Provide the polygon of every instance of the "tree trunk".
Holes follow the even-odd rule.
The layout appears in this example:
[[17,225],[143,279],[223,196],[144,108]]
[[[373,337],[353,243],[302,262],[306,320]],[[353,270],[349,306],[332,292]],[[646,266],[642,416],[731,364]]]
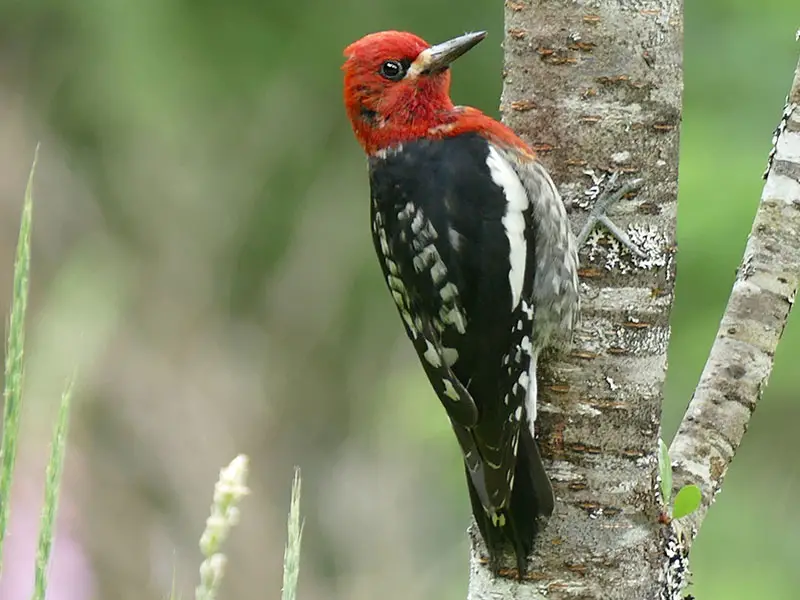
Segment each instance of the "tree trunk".
[[610,215],[645,253],[645,258],[633,256],[598,232],[581,251],[582,319],[569,348],[541,359],[538,438],[557,496],[557,509],[538,541],[527,580],[521,583],[500,576],[494,579],[478,557],[485,551],[474,533],[468,600],[549,598],[643,600],[679,597],[686,565],[670,528],[660,523],[661,504],[657,486],[660,418],[674,280],[674,252],[682,82],[682,4],[680,0],[574,2],[534,0],[506,0],[505,81],[501,106],[505,122],[530,142],[557,183],[566,203],[573,206],[573,228],[577,233],[589,208],[613,172],[619,172],[620,184],[630,177],[644,178],[639,194],[621,201]]

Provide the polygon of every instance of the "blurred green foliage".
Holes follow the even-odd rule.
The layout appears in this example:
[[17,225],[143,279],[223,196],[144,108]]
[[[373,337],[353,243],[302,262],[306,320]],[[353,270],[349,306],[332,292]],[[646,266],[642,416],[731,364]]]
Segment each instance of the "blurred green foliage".
[[[488,29],[491,37],[454,70],[453,98],[496,115],[501,85],[502,4],[454,0],[265,2],[33,0],[0,4],[0,82],[10,95],[22,94],[25,126],[58,150],[67,170],[80,179],[84,200],[61,215],[79,222],[56,254],[44,252],[39,295],[75,292],[122,305],[120,318],[159,360],[178,370],[171,348],[198,331],[236,331],[236,337],[215,333],[208,344],[244,363],[239,353],[266,374],[251,403],[269,405],[269,417],[233,434],[260,467],[258,447],[280,474],[301,463],[309,508],[304,548],[311,553],[299,597],[312,598],[319,580],[323,597],[371,597],[401,581],[402,597],[463,598],[466,584],[466,541],[462,532],[468,513],[459,461],[447,425],[407,347],[375,267],[367,224],[368,186],[363,159],[342,112],[340,70],[343,47],[365,33],[382,29],[409,29],[433,42],[467,30]],[[800,49],[793,38],[800,21],[798,0],[708,0],[687,3],[685,29],[685,105],[681,150],[678,280],[663,435],[670,439],[702,369],[741,256],[763,183],[760,176]],[[800,333],[794,319],[778,352],[775,375],[692,554],[696,597],[706,600],[750,598],[795,599],[800,588],[800,517],[794,508],[800,489],[800,463],[794,435],[800,426],[800,372],[792,367],[800,350]],[[387,557],[375,539],[343,546],[357,528],[362,536],[398,536],[384,543],[406,547],[407,563]],[[335,499],[327,480],[347,477],[365,452],[377,462],[344,486],[346,500]],[[368,495],[398,477],[406,486],[388,499]],[[177,402],[167,388],[152,384],[164,411]],[[280,498],[288,478],[275,475],[279,490],[265,483],[260,493]],[[389,512],[404,531],[374,526]],[[372,570],[380,575],[365,585],[348,581]],[[280,556],[281,538],[260,540]],[[109,440],[90,430],[89,449]],[[91,423],[114,422],[104,411]],[[209,403],[230,402],[208,391]],[[270,573],[278,582],[279,558]]]

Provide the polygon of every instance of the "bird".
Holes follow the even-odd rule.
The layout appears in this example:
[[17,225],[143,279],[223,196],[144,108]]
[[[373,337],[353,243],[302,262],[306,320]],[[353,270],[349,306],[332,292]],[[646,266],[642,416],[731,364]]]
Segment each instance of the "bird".
[[[473,515],[487,550],[489,565],[496,575],[512,560],[518,577],[524,577],[536,537],[555,508],[554,494],[536,442],[537,364],[540,352],[558,338],[570,336],[579,315],[578,238],[573,234],[563,201],[554,182],[529,145],[505,125],[475,108],[455,105],[450,98],[451,64],[487,37],[484,31],[467,33],[433,46],[409,31],[385,31],[369,34],[345,47],[343,69],[345,110],[356,138],[368,158],[371,234],[384,280],[429,381],[449,419],[462,454]],[[605,218],[597,211],[594,222]]]

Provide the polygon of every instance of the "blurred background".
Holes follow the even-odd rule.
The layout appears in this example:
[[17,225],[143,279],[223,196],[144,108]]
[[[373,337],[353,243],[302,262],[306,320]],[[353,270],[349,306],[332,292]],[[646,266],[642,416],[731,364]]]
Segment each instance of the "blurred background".
[[[43,142],[35,192],[32,299],[28,341],[27,404],[12,510],[13,520],[0,599],[27,598],[47,447],[61,388],[76,366],[80,372],[49,599],[164,599],[175,575],[184,597],[191,597],[199,561],[197,545],[219,469],[241,451],[251,455],[251,494],[231,541],[223,598],[278,598],[292,467],[303,467],[305,530],[300,592],[301,599],[463,599],[466,591],[468,505],[458,451],[382,285],[369,238],[366,165],[342,111],[340,69],[343,47],[369,31],[407,28],[434,42],[478,27],[490,31],[489,41],[461,61],[454,74],[453,97],[495,115],[501,88],[502,4],[456,0],[255,2],[38,0],[0,4],[0,312],[7,314],[13,254],[24,187],[36,140]],[[664,420],[665,438],[673,436],[713,339],[758,201],[771,135],[783,106],[800,48],[793,40],[800,16],[797,0],[686,2],[685,110],[682,130],[678,278]],[[696,597],[704,599],[797,599],[800,586],[800,454],[797,450],[800,324],[795,317],[778,352],[773,380],[692,554]]]

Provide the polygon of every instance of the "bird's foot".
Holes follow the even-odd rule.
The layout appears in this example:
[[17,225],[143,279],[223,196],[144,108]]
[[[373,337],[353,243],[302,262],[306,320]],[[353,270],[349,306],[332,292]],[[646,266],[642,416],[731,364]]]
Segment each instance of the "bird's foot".
[[585,244],[597,224],[601,224],[626,248],[632,253],[641,258],[645,258],[645,254],[630,240],[629,236],[610,219],[606,213],[611,206],[629,194],[641,188],[644,182],[641,178],[633,180],[623,185],[613,192],[610,190],[614,187],[620,172],[614,172],[608,181],[604,191],[597,199],[577,240],[579,249]]

